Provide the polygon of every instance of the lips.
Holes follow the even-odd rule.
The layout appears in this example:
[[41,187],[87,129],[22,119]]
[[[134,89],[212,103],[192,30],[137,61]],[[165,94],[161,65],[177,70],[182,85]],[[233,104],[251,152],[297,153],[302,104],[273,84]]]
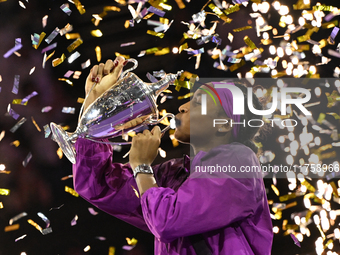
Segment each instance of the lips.
[[175,122],[177,128],[178,127],[181,125],[181,120],[177,118],[175,118]]

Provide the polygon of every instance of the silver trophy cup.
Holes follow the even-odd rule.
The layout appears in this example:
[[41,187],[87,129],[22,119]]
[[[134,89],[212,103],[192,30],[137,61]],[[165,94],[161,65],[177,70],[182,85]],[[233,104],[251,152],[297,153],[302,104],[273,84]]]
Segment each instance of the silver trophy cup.
[[[58,144],[67,158],[74,164],[76,163],[76,153],[73,145],[78,138],[84,138],[101,143],[107,143],[115,145],[122,145],[131,144],[131,142],[103,142],[102,139],[109,138],[114,138],[132,130],[138,131],[148,125],[153,125],[157,124],[167,117],[170,117],[174,121],[175,116],[170,113],[167,114],[160,119],[156,103],[157,96],[173,82],[181,72],[174,74],[168,74],[161,80],[155,83],[149,84],[145,83],[137,76],[129,71],[134,70],[138,64],[134,58],[127,61],[134,63],[133,67],[123,72],[117,82],[113,85],[92,103],[82,114],[82,110],[86,101],[87,97],[85,99],[79,117],[78,125],[75,132],[71,133],[67,132],[60,126],[52,122],[50,125],[54,139]],[[148,116],[143,123],[137,126],[122,130],[119,127],[132,120],[142,116]],[[162,134],[171,127],[168,126],[162,130]]]

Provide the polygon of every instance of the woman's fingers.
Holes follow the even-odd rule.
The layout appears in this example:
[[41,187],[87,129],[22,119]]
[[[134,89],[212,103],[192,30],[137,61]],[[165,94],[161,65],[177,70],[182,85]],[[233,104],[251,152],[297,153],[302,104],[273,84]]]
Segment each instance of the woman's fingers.
[[98,67],[98,70],[97,75],[95,79],[95,82],[99,83],[101,80],[103,76],[104,66],[105,66],[104,63],[100,63]]
[[123,67],[124,67],[125,58],[120,56],[118,56],[115,61],[117,61],[117,63],[115,67],[114,68],[113,73],[114,77],[118,77],[117,78],[119,77]]
[[98,68],[100,66],[96,65],[91,69],[91,78],[92,82],[95,82],[96,76],[97,78]]
[[115,126],[115,129],[118,130],[127,129],[133,127],[134,127],[143,123],[146,118],[148,118],[148,116],[142,116],[137,118],[136,118],[120,126]]
[[104,67],[104,75],[108,75],[111,71],[112,69],[113,71],[114,63],[111,59],[108,59],[105,64]]

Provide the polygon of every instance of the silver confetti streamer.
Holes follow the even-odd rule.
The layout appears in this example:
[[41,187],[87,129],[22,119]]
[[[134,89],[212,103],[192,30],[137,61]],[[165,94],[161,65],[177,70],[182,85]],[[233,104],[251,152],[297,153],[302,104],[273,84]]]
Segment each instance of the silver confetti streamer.
[[45,40],[49,45],[53,39],[58,35],[60,30],[59,29],[57,26],[55,29]]
[[16,123],[10,130],[10,132],[14,133],[14,131],[15,133],[17,129],[26,122],[26,118],[24,117]]
[[23,212],[15,216],[9,220],[9,225],[11,225],[15,222],[24,217],[28,215],[27,214],[26,212]]
[[22,163],[22,164],[25,168],[31,159],[32,157],[32,155],[30,151]]
[[12,90],[12,93],[17,94],[18,94],[19,87],[20,75],[15,75],[14,78],[14,82]]
[[70,55],[68,59],[68,63],[71,63],[75,61],[73,60],[75,60],[79,57],[80,57],[81,54],[77,51],[75,52],[71,55]]

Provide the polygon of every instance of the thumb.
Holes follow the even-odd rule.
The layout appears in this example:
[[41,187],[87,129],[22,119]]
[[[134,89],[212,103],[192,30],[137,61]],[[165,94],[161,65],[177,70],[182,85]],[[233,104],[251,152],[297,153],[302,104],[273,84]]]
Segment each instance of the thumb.
[[161,130],[159,126],[156,126],[151,130],[151,134],[157,137],[161,137],[162,135]]

